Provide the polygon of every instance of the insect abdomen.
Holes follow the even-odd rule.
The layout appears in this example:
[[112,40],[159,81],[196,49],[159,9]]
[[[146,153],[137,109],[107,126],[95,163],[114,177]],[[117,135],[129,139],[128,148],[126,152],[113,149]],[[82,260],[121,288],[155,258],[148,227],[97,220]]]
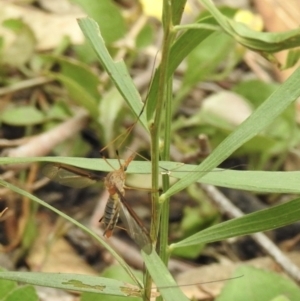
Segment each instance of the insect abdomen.
[[119,216],[120,205],[120,201],[118,196],[114,198],[111,195],[108,200],[105,208],[104,215],[101,219],[100,221],[102,221],[104,225],[104,231],[103,235],[108,238],[113,235],[113,231],[117,223]]

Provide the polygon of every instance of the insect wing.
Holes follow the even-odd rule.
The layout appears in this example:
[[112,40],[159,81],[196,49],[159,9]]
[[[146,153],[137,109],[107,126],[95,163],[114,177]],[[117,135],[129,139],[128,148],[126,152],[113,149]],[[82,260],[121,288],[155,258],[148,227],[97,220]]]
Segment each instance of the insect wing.
[[125,225],[126,229],[127,229],[130,236],[139,246],[145,253],[150,254],[152,251],[152,245],[148,232],[141,222],[132,208],[130,208],[123,196],[120,193],[121,203],[120,210],[119,214],[122,221]]
[[48,164],[44,166],[42,171],[45,176],[58,183],[67,186],[77,188],[83,188],[91,185],[95,183],[102,178],[97,175],[78,168],[66,165],[58,164]]

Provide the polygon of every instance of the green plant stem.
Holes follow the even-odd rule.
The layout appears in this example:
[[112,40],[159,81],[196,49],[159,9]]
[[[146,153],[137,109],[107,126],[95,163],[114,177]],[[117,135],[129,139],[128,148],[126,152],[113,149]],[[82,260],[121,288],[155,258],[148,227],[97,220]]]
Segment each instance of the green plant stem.
[[[169,57],[171,45],[175,34],[172,31],[172,11],[171,2],[168,0],[163,0],[163,14],[162,18],[163,22],[164,36],[162,50],[162,54],[159,77],[158,92],[156,104],[155,115],[154,122],[150,125],[151,141],[152,174],[152,186],[153,190],[152,197],[152,218],[150,234],[154,246],[156,246],[157,237],[159,228],[160,217],[159,190],[159,147],[161,126],[162,122],[164,105],[167,95],[168,72]],[[148,273],[146,276],[145,291],[145,297],[150,299],[151,289],[151,279]]]
[[154,122],[151,126],[151,137],[152,145],[151,143],[152,165],[152,187],[154,192],[152,198],[152,208],[153,218],[152,222],[150,235],[154,242],[156,242],[158,232],[158,228],[160,217],[160,206],[158,201],[159,181],[159,164],[160,152],[159,154],[160,146],[160,134],[163,115],[163,111],[165,102],[167,98],[167,89],[166,89],[168,81],[168,67],[170,50],[173,39],[173,35],[171,30],[172,26],[172,12],[170,3],[168,0],[164,0],[163,11],[164,37],[162,51],[162,56],[160,68],[158,91]]
[[[172,79],[169,78],[167,86],[167,94],[165,110],[165,118],[164,137],[164,141],[162,155],[162,160],[167,161],[171,160],[170,159],[171,132],[172,108]],[[164,201],[161,207],[160,233],[159,242],[159,253],[160,257],[166,266],[167,266],[169,255],[167,251],[168,242],[169,226],[169,198]],[[163,187],[163,191],[167,191],[170,185],[169,180],[169,175],[162,175]]]

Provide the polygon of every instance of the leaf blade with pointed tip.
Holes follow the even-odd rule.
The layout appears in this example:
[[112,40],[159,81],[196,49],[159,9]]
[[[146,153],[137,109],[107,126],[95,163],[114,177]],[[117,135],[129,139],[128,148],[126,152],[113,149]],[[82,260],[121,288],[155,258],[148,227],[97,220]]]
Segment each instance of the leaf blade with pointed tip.
[[[300,79],[300,67],[290,76],[290,78],[283,84],[263,103],[231,134],[221,143],[217,147],[202,163],[195,168],[195,172],[186,175],[161,196],[161,201],[168,198],[177,193],[198,180],[211,170],[217,166],[242,145],[260,132],[270,124],[277,117],[293,102],[300,96],[300,87],[299,83]],[[197,175],[196,171],[200,172]],[[203,172],[204,169],[207,172]]]
[[293,223],[300,220],[300,198],[277,206],[259,211],[215,225],[197,233],[179,242],[172,244],[169,248],[178,248],[186,246],[202,244],[213,242],[233,237],[274,229]]

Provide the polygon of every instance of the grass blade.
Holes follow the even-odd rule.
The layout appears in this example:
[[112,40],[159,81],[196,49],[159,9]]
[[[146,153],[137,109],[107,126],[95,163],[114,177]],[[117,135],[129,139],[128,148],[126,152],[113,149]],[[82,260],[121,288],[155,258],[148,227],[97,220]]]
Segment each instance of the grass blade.
[[171,245],[170,248],[173,249],[193,245],[203,244],[238,236],[245,235],[277,228],[293,223],[300,220],[300,198],[299,198],[292,201],[276,206],[246,215],[242,217],[230,220],[213,226],[195,234],[179,242]]
[[185,176],[161,196],[161,201],[169,197],[182,190],[205,175],[204,171],[208,172],[217,166],[242,145],[248,141],[264,129],[290,105],[294,101],[300,96],[300,68],[298,68],[285,83],[280,86],[268,99],[258,107],[256,111],[248,118],[231,134],[213,151],[211,155],[198,166],[198,167],[194,169],[200,173],[190,173]]
[[74,274],[56,273],[47,273],[25,272],[0,272],[0,279],[5,279],[36,285],[47,287],[57,288],[67,290],[83,292],[88,292],[100,294],[120,296],[126,297],[127,296],[141,296],[141,291],[139,288],[127,283],[113,279],[93,276],[85,275]]

